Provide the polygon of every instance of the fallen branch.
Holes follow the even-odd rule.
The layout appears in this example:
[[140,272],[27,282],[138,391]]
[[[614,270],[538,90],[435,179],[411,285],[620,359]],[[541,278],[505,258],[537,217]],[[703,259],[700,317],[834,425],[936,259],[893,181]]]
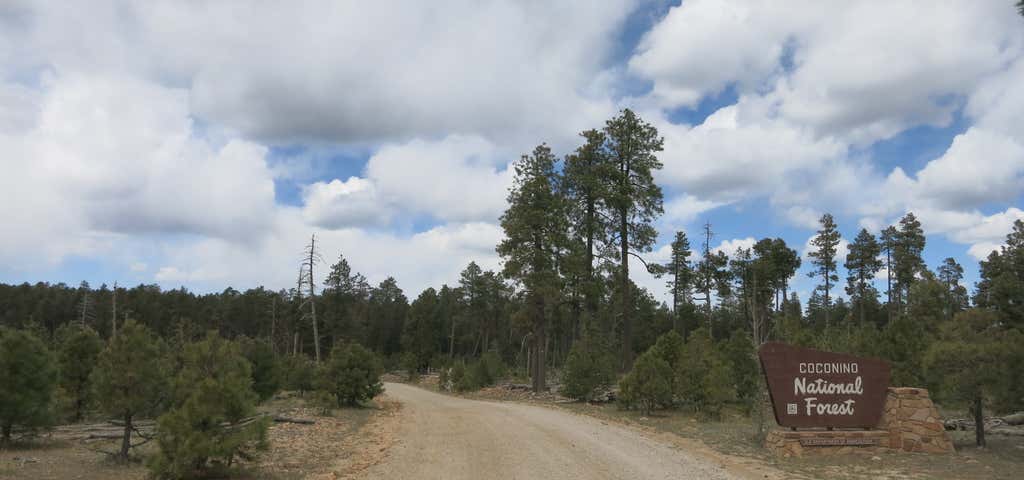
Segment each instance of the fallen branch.
[[290,423],[307,425],[311,425],[317,423],[312,419],[306,419],[289,417],[281,416],[274,416],[272,420],[276,423]]

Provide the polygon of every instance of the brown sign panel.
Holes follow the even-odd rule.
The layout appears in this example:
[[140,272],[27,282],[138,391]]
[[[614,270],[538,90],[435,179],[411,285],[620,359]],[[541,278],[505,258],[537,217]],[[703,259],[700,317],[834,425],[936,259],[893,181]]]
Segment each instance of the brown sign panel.
[[777,423],[782,426],[799,428],[820,427],[847,428],[872,428],[878,425],[882,415],[891,373],[890,364],[880,359],[834,353],[772,342],[762,345],[759,351],[759,357],[767,382]]

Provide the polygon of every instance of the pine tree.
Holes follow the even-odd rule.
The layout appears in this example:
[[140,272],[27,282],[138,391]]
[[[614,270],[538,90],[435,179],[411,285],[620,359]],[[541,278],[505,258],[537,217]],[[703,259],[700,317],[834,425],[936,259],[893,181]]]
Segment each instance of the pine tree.
[[371,290],[367,315],[372,321],[368,327],[366,342],[368,348],[384,355],[391,355],[399,352],[401,335],[408,312],[408,301],[403,292],[393,277],[388,277],[376,287]]
[[371,288],[365,277],[361,274],[353,271],[347,260],[340,254],[338,261],[331,266],[328,274],[323,283],[324,288],[320,297],[325,303],[327,308],[322,316],[325,320],[331,345],[344,341],[365,341],[367,325],[364,324],[366,306]]
[[53,421],[52,403],[53,395],[58,379],[58,366],[55,358],[42,341],[28,332],[0,327],[0,398],[0,444],[9,443],[14,425],[30,429],[47,426]]
[[479,351],[487,351],[490,331],[490,327],[493,323],[489,317],[486,289],[482,270],[476,263],[471,261],[461,273],[459,280],[459,290],[462,294],[464,324],[471,325],[476,324],[475,344],[471,355],[477,355]]
[[649,350],[639,357],[632,369],[620,382],[620,402],[627,406],[639,406],[643,414],[648,415],[655,409],[671,404],[673,395],[670,379],[673,371],[666,361],[660,358]]
[[1015,220],[1012,231],[1006,236],[1006,243],[988,256],[986,260],[980,262],[979,281],[976,286],[974,301],[977,306],[993,310],[1000,314],[1003,322],[1024,330],[1024,299],[1024,220]]
[[515,176],[513,186],[508,197],[508,207],[501,217],[501,224],[506,237],[497,247],[497,251],[504,260],[503,275],[523,285],[526,297],[524,306],[531,330],[531,377],[534,391],[539,392],[546,388],[548,308],[560,294],[562,287],[557,265],[557,253],[567,242],[563,199],[556,191],[555,159],[549,147],[540,144],[531,155],[524,155],[514,166]]
[[601,284],[595,272],[595,252],[603,248],[607,242],[608,223],[602,211],[604,201],[608,196],[608,185],[606,180],[612,167],[606,147],[606,135],[598,130],[588,130],[579,134],[587,141],[572,154],[566,156],[563,171],[563,186],[567,199],[567,214],[575,236],[580,239],[583,245],[582,271],[582,289],[584,300],[584,309],[587,313],[588,321],[593,321],[597,315],[600,299]]
[[712,335],[712,291],[720,298],[730,295],[730,272],[727,267],[729,259],[724,252],[714,252],[711,248],[711,240],[713,236],[710,223],[705,223],[704,228],[704,237],[702,257],[696,268],[696,282],[703,295],[702,299],[705,303],[705,313],[707,321],[706,333]]
[[96,366],[91,378],[97,402],[104,412],[124,421],[124,432],[118,458],[123,461],[128,459],[135,419],[141,415],[154,413],[160,408],[168,383],[165,365],[161,362],[165,355],[161,343],[146,327],[129,320],[120,326],[118,336],[112,339],[98,356]]
[[683,305],[692,303],[691,293],[695,276],[689,258],[692,254],[689,241],[685,232],[677,231],[671,246],[670,261],[661,267],[669,275],[667,286],[672,295],[672,327],[674,331],[680,331],[681,336],[686,337],[685,329],[680,330],[679,312]]
[[957,313],[964,310],[968,307],[966,288],[959,284],[963,277],[963,267],[957,263],[955,259],[951,257],[947,257],[939,267],[937,273],[938,280],[944,284],[946,294],[945,317],[947,320]]
[[280,365],[274,355],[269,343],[263,340],[243,337],[237,339],[243,355],[249,362],[252,376],[252,390],[257,394],[260,401],[266,401],[280,390],[282,373]]
[[753,248],[755,254],[764,265],[761,270],[766,274],[766,286],[771,286],[775,294],[775,308],[780,310],[788,294],[788,282],[800,267],[802,262],[797,251],[788,247],[785,241],[779,237],[774,239],[763,239],[755,244]]
[[238,345],[222,338],[212,330],[203,341],[186,345],[183,354],[183,364],[174,381],[174,400],[172,408],[158,419],[157,430],[158,453],[150,458],[149,464],[156,476],[164,478],[185,478],[205,475],[231,467],[236,458],[251,459],[253,452],[267,448],[266,436],[270,418],[250,419],[256,412],[258,397],[252,389],[252,379],[249,363],[241,353]]
[[911,288],[918,274],[925,270],[925,264],[922,256],[926,241],[920,222],[916,218],[913,213],[909,212],[900,221],[894,240],[893,257],[895,288],[898,293],[897,305],[901,311],[908,304]]
[[586,401],[592,400],[596,394],[613,383],[615,379],[615,357],[611,353],[604,342],[595,334],[587,333],[581,340],[574,343],[568,355],[564,366],[563,377],[562,394],[570,398]]
[[361,403],[369,400],[383,392],[383,385],[379,377],[383,374],[383,367],[375,354],[358,344],[352,343],[348,343],[341,345],[336,345],[332,350],[330,357],[320,373],[318,381],[319,389],[333,397],[337,407],[356,406]]
[[629,276],[629,255],[640,258],[635,252],[649,252],[656,238],[656,232],[652,225],[653,220],[663,212],[661,188],[653,181],[653,171],[661,169],[662,165],[655,155],[663,149],[663,138],[659,136],[655,127],[643,121],[631,109],[624,109],[619,116],[607,121],[604,129],[609,157],[612,167],[608,175],[609,187],[605,205],[613,222],[610,229],[618,244],[619,255],[618,283],[621,299],[621,333],[622,369],[627,371],[632,364],[633,348],[633,296]]
[[807,275],[811,277],[820,276],[823,282],[817,287],[824,293],[824,321],[826,329],[830,324],[830,312],[831,308],[830,293],[831,287],[838,279],[836,272],[837,265],[836,256],[841,237],[831,214],[824,214],[820,220],[821,228],[811,241],[811,245],[816,248],[808,254],[815,269]]
[[[959,314],[950,322],[944,324],[938,341],[931,345],[924,358],[924,368],[928,376],[938,382],[940,397],[950,400],[969,403],[975,420],[976,445],[983,448],[986,444],[984,418],[984,408],[986,404],[999,403],[1013,391],[1011,387],[1019,376],[1019,364],[1013,363],[1013,358],[1020,358],[1024,338],[1019,331],[1006,331],[1001,327],[998,314],[981,309],[972,309]],[[1021,401],[1017,398],[1010,403]]]
[[895,307],[899,300],[894,296],[893,285],[893,257],[897,231],[894,226],[889,226],[882,230],[880,237],[880,245],[885,254],[887,313],[887,322],[891,323],[894,319]]
[[411,304],[408,318],[403,328],[402,341],[403,350],[411,356],[411,367],[416,371],[422,371],[428,366],[432,358],[441,351],[441,346],[444,341],[444,331],[442,327],[438,294],[433,288],[427,288]]
[[882,267],[882,262],[879,258],[881,247],[872,235],[866,229],[862,229],[853,242],[849,244],[849,251],[844,265],[848,273],[846,291],[858,310],[859,322],[863,326],[866,316],[866,308],[869,303],[873,305],[877,302],[878,293],[872,282],[875,275]]
[[92,397],[90,376],[96,364],[98,356],[103,348],[103,343],[98,334],[89,327],[65,326],[57,330],[60,347],[58,355],[60,368],[60,385],[71,398],[73,406],[73,420],[77,422],[81,420]]

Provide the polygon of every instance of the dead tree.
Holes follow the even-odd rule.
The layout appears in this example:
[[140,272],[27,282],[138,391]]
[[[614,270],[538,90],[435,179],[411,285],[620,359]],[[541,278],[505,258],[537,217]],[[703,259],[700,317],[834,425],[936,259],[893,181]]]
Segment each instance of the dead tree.
[[316,247],[315,233],[311,238],[311,240],[304,250],[299,276],[299,295],[308,294],[307,298],[300,306],[300,311],[307,303],[309,306],[309,315],[311,319],[313,328],[315,359],[318,364],[321,358],[319,341],[318,324],[316,315],[315,300],[316,296],[315,292],[314,267],[323,260]]
[[82,297],[78,307],[79,313],[77,321],[79,327],[86,327],[93,318],[93,310],[91,295],[90,296],[91,290],[88,283],[83,281],[80,286],[80,290],[82,291]]
[[115,281],[113,285],[112,296],[112,306],[111,329],[111,338],[116,338],[117,334],[117,297],[116,299],[117,291],[117,282]]

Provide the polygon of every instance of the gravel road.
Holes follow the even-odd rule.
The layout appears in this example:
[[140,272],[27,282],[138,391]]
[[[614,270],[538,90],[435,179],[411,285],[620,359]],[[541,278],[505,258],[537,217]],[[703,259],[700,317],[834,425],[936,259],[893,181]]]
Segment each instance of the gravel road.
[[385,394],[403,404],[397,431],[398,440],[382,462],[364,472],[365,478],[376,479],[693,479],[708,480],[750,478],[723,467],[722,462],[678,447],[638,430],[551,408],[514,403],[485,402],[454,397],[431,392],[412,386],[388,383]]

